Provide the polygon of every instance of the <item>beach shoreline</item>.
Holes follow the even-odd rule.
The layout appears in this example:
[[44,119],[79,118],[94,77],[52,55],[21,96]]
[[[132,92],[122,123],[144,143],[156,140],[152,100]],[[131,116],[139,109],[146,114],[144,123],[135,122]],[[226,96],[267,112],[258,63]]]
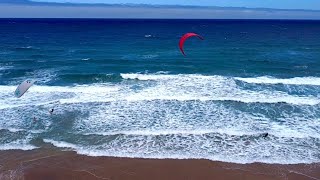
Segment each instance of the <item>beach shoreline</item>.
[[113,179],[119,179],[123,180],[128,179],[134,180],[135,179],[170,179],[174,180],[187,179],[199,179],[203,180],[208,179],[267,179],[297,179],[301,180],[308,179],[320,179],[320,163],[287,165],[275,164],[254,163],[248,164],[238,164],[206,160],[186,159],[181,160],[173,159],[151,159],[129,158],[107,157],[92,157],[84,155],[80,155],[73,151],[63,151],[58,149],[46,148],[25,151],[19,150],[8,150],[0,151],[0,179],[24,179],[28,180],[47,179]]

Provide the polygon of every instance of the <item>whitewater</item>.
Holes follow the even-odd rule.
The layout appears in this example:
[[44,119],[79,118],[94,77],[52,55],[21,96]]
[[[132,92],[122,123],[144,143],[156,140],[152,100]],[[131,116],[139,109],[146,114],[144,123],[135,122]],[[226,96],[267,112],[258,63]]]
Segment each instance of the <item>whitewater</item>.
[[[301,95],[301,91],[319,90],[320,78],[314,77],[304,77],[285,79],[280,79],[272,77],[253,77],[247,78],[222,76],[216,75],[212,76],[197,74],[161,74],[122,73],[118,75],[122,80],[118,83],[97,83],[84,85],[62,86],[52,86],[34,85],[22,98],[18,99],[13,96],[15,86],[0,86],[0,111],[2,115],[0,119],[1,144],[0,150],[17,149],[27,150],[41,147],[45,142],[54,146],[74,150],[81,154],[93,156],[109,156],[155,158],[195,158],[242,163],[258,162],[290,164],[295,163],[310,163],[319,161],[320,127],[319,99],[317,95]],[[48,112],[49,108],[55,108],[54,116],[50,116]],[[35,116],[39,119],[39,123],[34,124],[31,119]],[[270,133],[267,138],[262,138],[261,134],[266,132]]]

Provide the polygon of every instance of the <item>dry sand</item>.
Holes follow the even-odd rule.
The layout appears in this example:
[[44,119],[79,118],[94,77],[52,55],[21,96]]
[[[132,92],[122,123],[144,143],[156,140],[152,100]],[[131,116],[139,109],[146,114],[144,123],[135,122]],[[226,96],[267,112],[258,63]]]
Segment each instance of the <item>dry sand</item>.
[[104,157],[91,157],[83,155],[79,155],[74,152],[48,149],[39,149],[35,150],[27,151],[16,150],[0,151],[0,180],[13,179],[38,180],[54,180],[59,179],[64,180],[94,180],[98,179],[117,180],[210,180],[216,179],[221,180],[240,180],[244,179],[251,180],[268,180],[287,179],[291,180],[320,179],[320,164],[306,164],[290,165],[268,164],[257,163],[249,164],[239,164],[209,161],[210,160],[199,160],[149,159],[124,158]]

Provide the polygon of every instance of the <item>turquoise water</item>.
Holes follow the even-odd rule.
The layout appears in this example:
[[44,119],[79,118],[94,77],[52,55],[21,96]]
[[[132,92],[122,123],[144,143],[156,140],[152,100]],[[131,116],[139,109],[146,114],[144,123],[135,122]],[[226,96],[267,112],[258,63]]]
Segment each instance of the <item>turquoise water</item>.
[[[319,108],[320,76],[320,21],[198,20],[136,20],[14,19],[0,19],[0,149],[32,149],[42,147],[46,142],[58,147],[73,149],[79,153],[94,156],[111,156],[157,158],[203,158],[213,160],[244,163],[255,162],[278,163],[308,163],[320,161],[320,112]],[[14,98],[14,90],[24,79],[33,79],[37,81],[23,97]],[[186,57],[182,56],[178,47],[179,38],[186,32],[195,32],[204,37],[203,41],[196,38],[188,39],[185,45]],[[269,132],[268,138],[261,137],[261,133]],[[55,109],[52,116],[48,112],[51,108]],[[38,118],[36,122],[32,122],[34,117]]]

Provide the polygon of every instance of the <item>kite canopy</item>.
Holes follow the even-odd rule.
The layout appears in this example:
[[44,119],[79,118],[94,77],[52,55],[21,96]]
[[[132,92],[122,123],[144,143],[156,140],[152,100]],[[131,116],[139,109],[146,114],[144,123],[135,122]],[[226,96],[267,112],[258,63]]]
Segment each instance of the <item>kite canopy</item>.
[[179,47],[183,55],[185,56],[184,49],[183,51],[184,42],[189,38],[195,36],[202,40],[204,39],[204,38],[197,34],[193,33],[186,33],[186,34],[182,36],[179,43]]
[[19,98],[34,84],[35,80],[26,80],[24,81],[19,85],[15,91],[15,96]]

